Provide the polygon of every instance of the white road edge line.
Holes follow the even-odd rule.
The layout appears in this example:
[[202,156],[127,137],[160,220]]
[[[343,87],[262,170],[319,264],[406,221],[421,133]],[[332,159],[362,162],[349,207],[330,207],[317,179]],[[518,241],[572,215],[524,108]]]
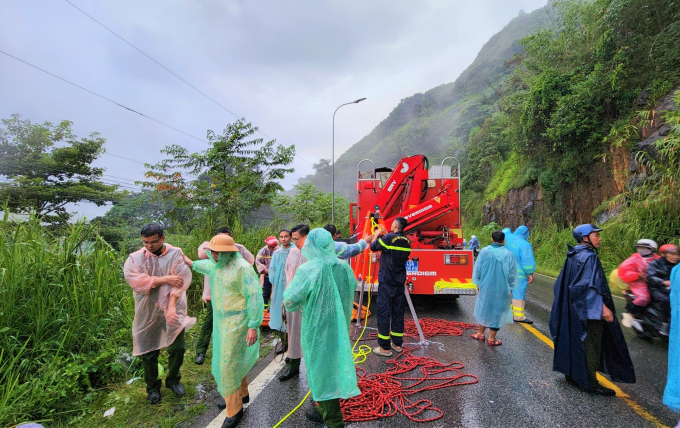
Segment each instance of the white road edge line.
[[[552,279],[557,279],[554,277],[542,274],[536,272],[533,274],[537,275]],[[617,299],[624,300],[625,302],[625,298],[616,295],[612,295],[612,297]]]
[[[249,403],[243,405],[244,409],[248,407],[274,378],[285,365],[285,360],[287,353],[282,356],[277,356],[253,381],[249,383],[249,393],[250,399]],[[206,428],[220,428],[226,416],[226,410],[223,410],[215,419],[206,426]],[[279,359],[280,357],[280,361],[276,361]]]

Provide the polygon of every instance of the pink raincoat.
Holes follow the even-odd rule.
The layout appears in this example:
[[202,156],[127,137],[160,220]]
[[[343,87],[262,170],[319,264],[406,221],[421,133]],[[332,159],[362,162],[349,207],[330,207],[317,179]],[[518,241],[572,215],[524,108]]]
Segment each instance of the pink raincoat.
[[[129,255],[124,266],[124,277],[133,290],[135,301],[135,315],[132,328],[133,342],[133,356],[138,356],[153,351],[167,347],[172,344],[183,329],[192,327],[196,322],[196,318],[188,317],[186,291],[191,283],[192,277],[191,269],[184,263],[181,249],[165,244],[165,251],[158,257],[143,248]],[[181,295],[176,305],[176,312],[180,319],[179,325],[167,324],[165,315],[170,301],[170,293],[174,290]],[[156,284],[156,276],[177,275],[183,279],[184,285],[181,289],[175,288],[168,284]]]
[[635,297],[633,303],[637,306],[647,306],[650,301],[650,295],[646,283],[646,269],[650,262],[660,257],[656,254],[646,258],[642,257],[639,253],[635,253],[621,264],[618,269],[618,275],[621,280],[629,284],[631,291]]

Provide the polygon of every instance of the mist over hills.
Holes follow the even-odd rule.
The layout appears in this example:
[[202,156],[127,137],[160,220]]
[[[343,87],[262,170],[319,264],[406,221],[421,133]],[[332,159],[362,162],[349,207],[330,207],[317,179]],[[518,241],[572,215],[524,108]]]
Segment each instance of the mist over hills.
[[[463,162],[471,128],[482,124],[496,109],[502,95],[499,87],[513,72],[512,56],[522,54],[523,48],[518,41],[538,29],[550,27],[552,10],[549,4],[530,13],[522,11],[503,28],[486,42],[471,65],[453,82],[444,84],[401,100],[388,116],[367,135],[351,147],[336,160],[336,193],[353,200],[358,164],[362,159],[372,159],[377,167],[385,166],[392,167],[403,155],[426,154],[432,164],[448,156],[456,156]],[[313,183],[318,190],[329,192],[331,188],[331,166],[327,159],[315,164],[316,173],[300,179],[299,183]]]

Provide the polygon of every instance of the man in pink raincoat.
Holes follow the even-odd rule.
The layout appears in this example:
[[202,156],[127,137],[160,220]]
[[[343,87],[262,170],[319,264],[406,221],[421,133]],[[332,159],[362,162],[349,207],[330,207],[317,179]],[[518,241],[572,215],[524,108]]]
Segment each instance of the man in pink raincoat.
[[144,247],[128,256],[124,266],[125,279],[133,290],[135,301],[135,315],[132,328],[133,342],[133,356],[140,356],[143,363],[145,380],[150,404],[158,404],[161,399],[160,391],[162,382],[158,377],[158,357],[161,349],[166,348],[169,355],[166,387],[172,390],[176,396],[182,396],[186,393],[180,381],[180,369],[184,359],[185,347],[184,331],[195,324],[196,319],[187,316],[187,305],[186,292],[192,280],[191,268],[184,263],[182,250],[164,243],[165,236],[161,224],[149,224],[142,229],[141,234]]

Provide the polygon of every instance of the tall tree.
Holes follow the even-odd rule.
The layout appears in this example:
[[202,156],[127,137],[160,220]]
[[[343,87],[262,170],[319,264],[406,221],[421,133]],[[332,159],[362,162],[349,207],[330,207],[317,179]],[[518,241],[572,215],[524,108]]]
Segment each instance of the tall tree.
[[71,130],[72,122],[65,120],[57,125],[47,122],[40,124],[34,124],[16,114],[9,119],[3,119],[0,129],[0,175],[6,178],[0,185],[0,201],[6,204],[11,212],[24,214],[34,212],[49,223],[66,222],[71,216],[65,209],[66,204],[86,201],[101,206],[118,198],[117,186],[103,184],[100,180],[105,169],[92,167],[91,163],[103,153],[105,140],[97,133],[91,133],[89,137],[78,140]]
[[[194,207],[205,211],[212,210],[229,219],[241,217],[267,203],[271,202],[276,193],[284,189],[278,182],[294,169],[285,167],[292,163],[295,152],[294,146],[285,147],[276,144],[274,140],[265,143],[262,138],[252,138],[257,129],[243,119],[230,123],[220,136],[209,130],[207,135],[210,147],[200,153],[189,153],[186,148],[176,145],[167,146],[160,152],[171,157],[153,165],[147,164],[148,171],[146,175],[149,180],[141,183],[145,187],[154,189],[156,195],[165,200],[172,200],[177,207]],[[190,174],[198,178],[189,181],[186,174]]]

